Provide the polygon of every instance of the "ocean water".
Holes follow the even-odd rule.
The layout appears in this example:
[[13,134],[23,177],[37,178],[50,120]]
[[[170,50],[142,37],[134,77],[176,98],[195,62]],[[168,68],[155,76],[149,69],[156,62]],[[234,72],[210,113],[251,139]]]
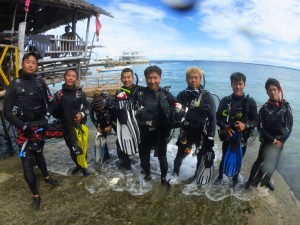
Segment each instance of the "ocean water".
[[[284,147],[278,167],[278,170],[284,178],[298,199],[300,199],[300,154],[299,150],[300,140],[300,130],[299,126],[300,122],[300,102],[298,98],[300,94],[300,70],[271,66],[255,64],[228,62],[202,61],[154,61],[149,64],[158,66],[163,70],[161,86],[171,85],[170,91],[176,96],[181,90],[187,87],[185,79],[185,70],[191,66],[198,66],[205,72],[205,88],[212,93],[217,95],[221,98],[232,93],[230,82],[230,75],[234,72],[241,72],[245,74],[247,78],[245,92],[256,100],[258,107],[265,103],[268,98],[264,86],[266,80],[270,77],[277,78],[280,82],[284,92],[284,97],[290,104],[293,112],[294,122],[293,129],[290,137]],[[139,76],[139,82],[142,86],[145,83],[143,72],[148,65],[138,65],[132,68]],[[258,139],[254,143],[249,146],[247,151],[251,152],[254,148],[258,148],[259,144]],[[250,171],[244,171],[245,176],[248,177]]]
[[[264,84],[268,77],[272,77],[276,78],[280,81],[285,93],[285,98],[290,104],[292,108],[294,117],[294,125],[292,133],[289,139],[286,143],[279,164],[278,169],[297,197],[300,201],[300,183],[299,179],[300,165],[300,154],[298,150],[299,142],[299,125],[300,106],[297,98],[300,92],[300,70],[253,64],[226,62],[202,61],[153,61],[148,64],[135,65],[131,68],[138,74],[140,85],[145,85],[145,81],[143,73],[144,69],[150,65],[157,65],[163,70],[161,86],[171,86],[170,91],[175,96],[182,90],[186,88],[185,73],[186,68],[190,66],[199,66],[205,73],[205,89],[221,98],[232,93],[229,76],[232,72],[243,72],[247,77],[245,92],[254,98],[259,106],[266,101],[268,97],[264,88]],[[127,191],[134,195],[141,195],[151,190],[153,183],[160,181],[160,175],[159,164],[157,158],[151,157],[151,167],[153,178],[153,182],[145,182],[143,176],[140,172],[140,168],[138,155],[131,157],[132,161],[132,170],[128,171],[118,170],[118,159],[116,154],[115,135],[111,135],[109,149],[111,156],[111,161],[102,164],[94,162],[94,149],[93,140],[90,140],[90,144],[88,150],[88,157],[89,167],[94,175],[85,181],[85,188],[91,193],[108,190],[109,189],[116,191]],[[211,185],[205,185],[200,187],[191,181],[196,169],[196,158],[190,154],[183,162],[181,169],[179,178],[171,181],[175,185],[182,185],[182,193],[186,195],[205,195],[210,199],[214,201],[219,201],[227,197],[232,196],[246,201],[257,195],[263,196],[268,194],[268,190],[264,188],[260,188],[250,193],[239,187],[233,189],[230,185],[230,179],[224,178],[224,185],[219,186]],[[69,177],[74,165],[71,160],[64,142],[60,140],[50,140],[46,146],[45,153],[49,170]],[[169,164],[169,169],[168,178],[172,176],[173,163],[176,155],[177,149],[175,144],[177,133],[168,145],[168,151],[167,155]],[[215,148],[216,156],[214,167],[216,176],[221,155],[221,143],[216,136]],[[248,149],[245,157],[250,157],[250,153],[258,149],[259,143],[257,139],[249,141]],[[249,175],[249,171],[243,167],[239,178],[241,183],[245,182]],[[92,67],[89,72],[93,73],[88,77],[100,77],[96,71],[96,67]],[[257,156],[252,154],[248,161],[252,164]],[[49,87],[53,90],[59,90],[62,84],[56,84],[55,87]],[[7,149],[6,144],[0,139],[1,150],[3,146]],[[91,128],[91,134],[96,131]],[[89,120],[88,125],[92,127]]]

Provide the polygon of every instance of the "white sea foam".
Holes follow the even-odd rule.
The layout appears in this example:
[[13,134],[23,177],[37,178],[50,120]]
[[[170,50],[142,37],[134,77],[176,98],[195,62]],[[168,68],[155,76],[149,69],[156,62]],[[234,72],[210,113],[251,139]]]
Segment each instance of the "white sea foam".
[[[152,181],[144,181],[144,174],[141,173],[140,162],[138,154],[130,157],[133,169],[129,170],[119,169],[119,161],[117,156],[115,142],[116,136],[111,135],[108,142],[109,146],[110,160],[103,163],[99,162],[95,162],[94,153],[94,146],[91,145],[88,150],[88,165],[91,175],[83,180],[86,189],[91,193],[102,192],[110,189],[114,191],[123,192],[128,192],[133,195],[142,195],[148,192],[152,189],[154,184],[160,182],[160,170],[158,158],[153,157],[153,151],[151,154],[151,167]],[[177,152],[176,140],[174,137],[168,145],[167,155],[169,166],[167,178],[171,180],[171,184],[182,186],[182,193],[185,195],[204,195],[212,201],[219,201],[227,197],[232,196],[243,201],[247,201],[256,196],[264,196],[268,194],[265,188],[259,188],[253,191],[248,191],[240,187],[244,180],[242,175],[239,176],[240,183],[233,189],[231,185],[231,178],[224,177],[221,185],[215,185],[211,183],[206,185],[197,185],[193,179],[196,169],[197,158],[190,153],[184,160],[181,167],[179,176],[175,178],[172,176],[174,160]],[[68,150],[63,140],[58,142],[47,145],[45,154],[49,170],[56,173],[66,176],[71,176],[71,170],[75,167],[70,157]],[[215,151],[215,156],[216,154],[214,169],[215,172],[213,180],[217,177],[218,168],[221,157],[221,143],[216,140]],[[77,176],[83,176],[79,172]]]

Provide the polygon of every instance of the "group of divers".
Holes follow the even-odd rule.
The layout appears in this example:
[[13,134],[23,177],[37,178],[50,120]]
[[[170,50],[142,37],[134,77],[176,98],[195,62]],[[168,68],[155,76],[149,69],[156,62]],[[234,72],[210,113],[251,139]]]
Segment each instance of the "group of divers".
[[[45,139],[53,137],[63,137],[76,166],[72,171],[72,175],[80,172],[85,176],[89,175],[86,161],[87,139],[88,129],[85,124],[89,114],[93,125],[97,128],[95,156],[97,161],[104,161],[110,158],[107,146],[106,138],[113,130],[117,135],[117,153],[121,167],[131,169],[130,156],[139,153],[140,165],[145,181],[151,181],[150,157],[152,149],[159,161],[161,174],[161,185],[170,186],[170,181],[167,177],[168,168],[167,153],[167,145],[170,140],[170,133],[175,128],[179,128],[180,132],[176,143],[178,150],[174,162],[173,177],[178,176],[183,159],[190,154],[195,145],[194,154],[198,157],[194,179],[198,185],[206,184],[212,180],[215,154],[213,149],[216,126],[220,127],[217,134],[222,142],[222,156],[219,166],[219,174],[213,184],[221,184],[224,174],[232,179],[233,185],[237,185],[243,157],[247,148],[247,142],[254,129],[258,129],[260,145],[258,156],[252,167],[249,178],[243,186],[247,189],[252,186],[265,186],[271,190],[275,189],[270,179],[277,166],[283,146],[291,133],[293,124],[292,112],[289,104],[283,97],[283,92],[279,81],[271,77],[264,83],[268,99],[258,111],[255,100],[244,93],[246,82],[246,76],[242,73],[238,72],[231,74],[230,79],[232,90],[232,94],[221,99],[217,109],[212,93],[203,88],[202,81],[205,75],[199,67],[191,67],[186,70],[186,76],[187,88],[174,97],[167,88],[160,87],[162,71],[157,65],[148,66],[144,71],[146,87],[138,85],[138,78],[135,79],[134,73],[129,67],[122,70],[120,78],[123,85],[117,92],[115,96],[109,96],[105,91],[95,94],[90,104],[82,88],[75,86],[79,75],[75,69],[67,69],[64,74],[64,83],[61,90],[52,95],[42,78],[36,75],[38,58],[34,53],[26,53],[22,60],[22,67],[19,78],[14,79],[7,88],[3,104],[4,117],[16,128],[20,159],[21,159],[25,178],[33,197],[31,204],[34,210],[40,207],[41,199],[37,187],[34,166],[38,166],[42,173],[45,182],[54,186],[58,186],[59,182],[49,176],[43,150]],[[47,123],[51,115],[59,122],[53,125]]]

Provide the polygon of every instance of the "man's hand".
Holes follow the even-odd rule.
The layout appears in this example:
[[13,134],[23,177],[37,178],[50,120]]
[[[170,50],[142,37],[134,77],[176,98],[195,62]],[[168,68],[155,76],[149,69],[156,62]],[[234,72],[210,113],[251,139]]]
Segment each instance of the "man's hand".
[[234,133],[235,133],[233,129],[230,129],[232,128],[228,125],[226,125],[224,129],[224,131],[227,137],[232,137]]
[[276,139],[274,139],[273,144],[274,145],[278,148],[282,148],[283,144],[282,142]]
[[122,92],[117,95],[117,99],[121,99],[119,100],[126,99],[127,98],[127,94],[124,92]]
[[31,128],[30,126],[26,125],[23,129],[24,135],[26,138],[30,138],[34,132]]
[[74,120],[76,123],[80,123],[82,119],[82,114],[79,112],[75,115]]
[[173,105],[175,105],[175,109],[178,114],[182,109],[182,105],[179,103],[177,102]]
[[110,126],[108,126],[104,128],[104,131],[106,134],[110,134],[112,129]]
[[246,124],[240,121],[236,121],[234,125],[237,131],[240,132],[244,130],[245,130],[246,126]]

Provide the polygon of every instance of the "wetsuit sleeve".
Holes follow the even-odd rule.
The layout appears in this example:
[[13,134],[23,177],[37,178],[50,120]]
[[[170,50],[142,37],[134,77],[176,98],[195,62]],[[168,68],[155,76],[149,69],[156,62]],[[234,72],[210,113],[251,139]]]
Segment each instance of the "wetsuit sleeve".
[[224,97],[220,102],[219,106],[217,110],[216,115],[217,125],[221,128],[219,129],[224,129],[227,124],[228,123],[224,122],[224,119],[223,114],[222,116],[224,110],[227,110],[228,107],[227,102],[227,97]]
[[82,106],[80,110],[80,113],[83,114],[84,117],[88,117],[87,116],[90,112],[91,108],[91,104],[90,103],[87,99],[86,95],[83,91],[82,94]]
[[183,108],[180,112],[176,112],[175,104],[173,103],[178,102],[179,102],[177,98],[175,98],[169,91],[167,94],[167,98],[170,109],[169,121],[171,125],[171,126],[175,127],[179,127],[182,119],[185,115],[185,112]]
[[215,136],[216,124],[216,107],[215,102],[213,97],[209,92],[208,95],[208,103],[210,107],[209,112],[208,118],[209,122],[209,125],[207,129],[207,133],[208,137],[213,137]]
[[256,127],[257,127],[258,123],[258,122],[257,105],[254,99],[252,98],[250,98],[249,103],[249,108],[248,119],[247,123],[251,126],[247,129],[252,129]]
[[285,131],[286,131],[284,135],[279,139],[282,143],[285,143],[286,141],[289,137],[292,131],[293,123],[293,117],[291,108],[289,104],[287,103],[285,103],[286,107],[287,107],[287,111],[285,117]]
[[17,98],[15,82],[13,80],[8,87],[7,87],[3,103],[3,114],[6,120],[17,128],[22,129],[24,126],[25,125],[22,120],[17,117],[17,112],[14,110],[15,98]]
[[271,135],[268,131],[263,128],[263,121],[265,121],[265,117],[264,113],[265,109],[265,105],[264,107],[263,105],[259,111],[258,124],[258,128],[257,126],[258,132],[259,132],[262,139],[268,142],[272,142],[274,141],[275,137]]
[[134,109],[137,109],[138,108],[140,103],[138,102],[139,98],[138,100],[138,94],[139,90],[141,90],[145,88],[142,86],[137,85],[133,90],[133,91],[130,96],[131,99],[133,104]]
[[63,116],[63,108],[61,103],[61,99],[58,98],[59,92],[59,91],[54,94],[54,99],[53,103],[54,102],[51,107],[52,108],[51,111],[51,115],[56,118],[62,118]]
[[47,102],[46,102],[48,105],[48,113],[52,114],[52,111],[55,109],[56,105],[54,97],[51,92],[49,88],[45,82],[42,78],[40,78],[44,87],[44,93],[43,93]]
[[90,111],[90,117],[92,122],[97,129],[97,122],[95,116],[95,111],[93,107],[92,107]]
[[182,98],[182,94],[184,93],[180,92],[179,93],[176,98],[178,102],[184,106],[185,106],[183,103]]

